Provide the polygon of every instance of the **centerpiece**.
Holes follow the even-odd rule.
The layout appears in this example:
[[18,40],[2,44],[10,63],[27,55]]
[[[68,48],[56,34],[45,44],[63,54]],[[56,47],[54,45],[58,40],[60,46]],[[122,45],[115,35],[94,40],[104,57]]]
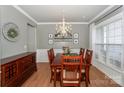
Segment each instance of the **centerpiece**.
[[78,54],[76,53],[71,53],[71,49],[68,47],[63,47],[63,51],[64,51],[63,55],[70,56],[78,56]]
[[64,54],[70,54],[70,48],[68,47],[63,47]]

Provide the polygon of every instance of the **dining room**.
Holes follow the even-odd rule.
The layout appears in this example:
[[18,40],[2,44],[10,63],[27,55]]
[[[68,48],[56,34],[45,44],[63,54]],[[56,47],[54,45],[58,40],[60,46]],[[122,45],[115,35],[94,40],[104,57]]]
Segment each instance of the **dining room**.
[[5,87],[123,87],[124,85],[124,23],[124,5],[0,5],[0,38],[1,36],[0,45],[0,86]]

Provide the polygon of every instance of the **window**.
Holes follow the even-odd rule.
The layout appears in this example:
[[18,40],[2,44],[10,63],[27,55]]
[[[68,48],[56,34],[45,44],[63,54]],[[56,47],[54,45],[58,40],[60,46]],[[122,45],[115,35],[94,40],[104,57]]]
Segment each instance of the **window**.
[[104,64],[117,69],[120,70],[122,69],[122,54],[123,47],[121,46],[123,45],[122,42],[122,19],[120,18],[116,20],[115,20],[103,25],[100,25],[100,26],[96,28],[96,38],[95,42],[96,40],[95,45],[95,59],[100,62],[103,63],[104,63]]

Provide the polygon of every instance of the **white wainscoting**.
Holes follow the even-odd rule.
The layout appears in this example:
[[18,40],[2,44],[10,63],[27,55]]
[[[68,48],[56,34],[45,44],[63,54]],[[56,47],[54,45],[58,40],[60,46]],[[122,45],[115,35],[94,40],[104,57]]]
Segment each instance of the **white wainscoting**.
[[[36,61],[39,62],[49,62],[48,59],[47,50],[49,49],[37,49]],[[64,51],[61,49],[54,49],[55,53],[55,55],[58,53],[62,53]],[[71,49],[71,52],[74,53],[79,53],[79,49]]]

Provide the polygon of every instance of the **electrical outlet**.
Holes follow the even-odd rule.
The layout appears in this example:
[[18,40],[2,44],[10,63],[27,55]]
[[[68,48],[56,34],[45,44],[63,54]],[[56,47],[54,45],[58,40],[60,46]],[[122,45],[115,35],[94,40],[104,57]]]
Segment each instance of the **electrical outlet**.
[[27,50],[27,45],[24,45],[24,49]]

